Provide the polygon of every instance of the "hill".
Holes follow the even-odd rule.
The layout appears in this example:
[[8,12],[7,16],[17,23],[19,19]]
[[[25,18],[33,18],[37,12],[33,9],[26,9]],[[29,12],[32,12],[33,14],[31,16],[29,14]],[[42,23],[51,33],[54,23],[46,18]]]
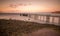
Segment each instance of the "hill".
[[54,11],[56,12],[51,12],[53,13],[60,14],[60,11]]

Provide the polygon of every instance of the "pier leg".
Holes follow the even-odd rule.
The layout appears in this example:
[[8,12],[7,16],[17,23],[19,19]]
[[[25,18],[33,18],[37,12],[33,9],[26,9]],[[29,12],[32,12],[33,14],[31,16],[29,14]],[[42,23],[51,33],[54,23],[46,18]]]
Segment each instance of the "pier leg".
[[45,17],[43,15],[43,21],[45,21]]
[[46,16],[46,23],[49,23],[50,21],[50,20],[49,16]]
[[60,24],[60,16],[59,19],[58,23]]
[[52,23],[54,23],[54,17],[52,17]]
[[31,16],[32,15],[28,14],[28,17],[31,18]]
[[34,18],[36,20],[38,20],[38,15],[35,15]]
[[40,19],[41,22],[41,16],[39,17]]

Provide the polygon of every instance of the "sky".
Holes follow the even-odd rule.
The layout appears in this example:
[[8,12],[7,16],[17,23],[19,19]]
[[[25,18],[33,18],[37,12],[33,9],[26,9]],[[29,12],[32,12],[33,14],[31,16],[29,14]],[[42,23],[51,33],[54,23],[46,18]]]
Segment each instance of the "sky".
[[31,13],[40,12],[49,12],[60,11],[60,0],[0,0],[0,13],[14,13],[27,12],[33,12]]

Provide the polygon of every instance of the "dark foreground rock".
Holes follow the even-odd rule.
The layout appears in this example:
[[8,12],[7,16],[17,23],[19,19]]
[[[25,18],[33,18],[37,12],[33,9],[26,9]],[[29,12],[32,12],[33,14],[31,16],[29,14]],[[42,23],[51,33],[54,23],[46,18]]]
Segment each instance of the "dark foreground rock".
[[41,29],[37,31],[33,32],[27,36],[60,36],[60,33],[57,32],[51,29],[49,29],[43,28],[45,29]]
[[60,36],[60,26],[53,25],[45,24],[41,24],[33,22],[29,22],[17,20],[10,20],[12,19],[8,20],[2,20],[1,18],[0,23],[0,36]]

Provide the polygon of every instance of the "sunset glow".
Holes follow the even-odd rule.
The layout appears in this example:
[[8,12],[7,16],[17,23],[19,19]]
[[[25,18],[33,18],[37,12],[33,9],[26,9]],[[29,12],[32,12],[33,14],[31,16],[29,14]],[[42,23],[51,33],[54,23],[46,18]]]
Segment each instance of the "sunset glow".
[[1,0],[0,3],[1,7],[0,5],[0,11],[3,11],[0,13],[4,12],[3,13],[9,12],[7,13],[13,12],[14,14],[14,12],[18,13],[23,12],[47,12],[60,11],[60,6],[59,2],[60,4],[59,0],[42,0],[44,1],[40,0],[34,0],[36,1],[32,0],[31,1],[25,0],[13,0],[15,1],[11,0]]

